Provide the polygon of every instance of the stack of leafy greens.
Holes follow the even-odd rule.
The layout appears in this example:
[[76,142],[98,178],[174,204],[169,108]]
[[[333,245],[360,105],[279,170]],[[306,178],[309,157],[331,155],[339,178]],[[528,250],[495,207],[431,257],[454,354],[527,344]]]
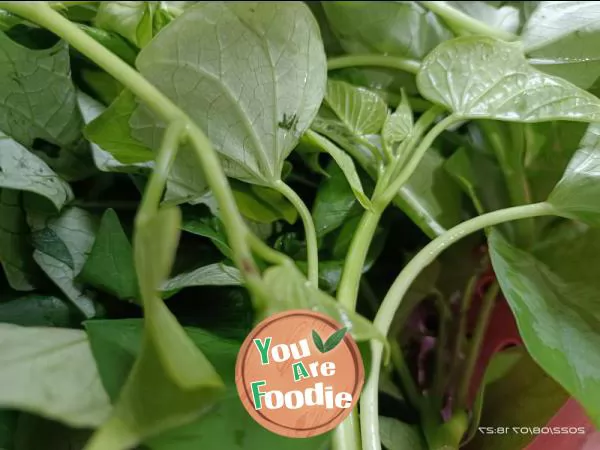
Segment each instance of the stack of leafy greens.
[[[477,433],[478,426],[543,426],[570,395],[579,402],[595,425],[600,425],[600,262],[600,126],[599,2],[419,2],[69,2],[0,2],[0,264],[0,449],[73,449],[104,450],[271,449],[457,449],[516,450],[525,447],[532,434],[497,435]],[[255,323],[273,312],[304,307],[333,316],[360,344],[368,375],[359,408],[332,433],[309,439],[286,439],[260,428],[244,410],[234,388],[234,363],[240,343]],[[508,303],[524,346],[489,351],[491,325],[512,326],[497,313]]]

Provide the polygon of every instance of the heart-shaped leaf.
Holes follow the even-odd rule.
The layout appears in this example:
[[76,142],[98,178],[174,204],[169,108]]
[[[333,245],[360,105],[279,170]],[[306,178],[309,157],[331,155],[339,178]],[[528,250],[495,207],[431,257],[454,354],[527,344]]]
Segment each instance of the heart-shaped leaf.
[[300,2],[287,3],[267,2],[250,3],[202,2],[191,7],[162,31],[140,52],[136,64],[141,73],[191,117],[205,131],[222,158],[226,175],[256,184],[270,185],[280,179],[284,161],[316,114],[324,95],[326,78],[325,55],[317,24],[308,7]]
[[387,116],[387,106],[381,97],[375,93],[362,87],[354,86],[344,81],[328,80],[325,100],[328,106],[353,134],[362,135],[379,133]]
[[580,144],[580,148],[575,154],[571,160],[562,178],[551,193],[548,200],[565,215],[591,224],[596,226],[600,226],[600,204],[598,200],[600,196],[600,126],[592,123],[588,129]]
[[564,80],[541,72],[530,66],[517,43],[509,43],[488,37],[459,37],[441,44],[424,59],[417,77],[417,84],[422,95],[429,100],[445,107],[458,117],[469,118],[489,118],[498,120],[522,122],[539,122],[557,120],[564,120],[588,122],[600,121],[600,100],[594,96]]
[[530,62],[544,72],[561,77],[584,89],[590,88],[600,76],[600,49],[597,44],[600,34],[600,3],[591,1],[545,1],[540,3],[526,23],[521,36],[525,50],[529,57]]
[[388,116],[383,126],[382,134],[383,142],[389,149],[393,150],[395,145],[405,140],[411,133],[413,125],[413,114],[409,103],[404,93],[402,93],[402,99],[394,113]]

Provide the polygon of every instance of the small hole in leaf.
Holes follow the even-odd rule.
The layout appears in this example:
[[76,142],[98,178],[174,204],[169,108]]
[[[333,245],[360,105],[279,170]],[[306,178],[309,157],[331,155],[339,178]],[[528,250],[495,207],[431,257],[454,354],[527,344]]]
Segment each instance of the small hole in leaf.
[[51,158],[58,158],[60,151],[60,147],[57,145],[45,140],[41,138],[35,138],[32,144],[33,150],[42,152]]

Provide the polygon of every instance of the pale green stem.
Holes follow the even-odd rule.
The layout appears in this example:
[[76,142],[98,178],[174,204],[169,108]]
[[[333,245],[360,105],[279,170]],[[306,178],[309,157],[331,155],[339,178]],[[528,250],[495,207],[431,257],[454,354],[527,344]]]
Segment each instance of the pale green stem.
[[459,408],[466,408],[471,380],[473,374],[488,325],[495,303],[499,290],[498,282],[494,282],[489,288],[482,301],[481,308],[478,318],[476,327],[472,338],[468,356],[457,395],[457,404]]
[[[470,234],[488,227],[509,221],[532,217],[559,214],[551,204],[543,202],[534,204],[508,208],[492,212],[473,218],[454,227],[432,241],[421,250],[405,267],[396,279],[387,293],[375,318],[374,324],[378,331],[386,336],[396,312],[411,285],[421,272],[425,268],[430,264],[446,249],[455,242]],[[360,400],[361,414],[361,425],[363,441],[363,450],[381,450],[381,445],[379,436],[378,417],[378,389],[380,366],[382,361],[383,345],[380,341],[371,341],[372,357],[371,370]]]
[[179,143],[185,130],[186,124],[181,120],[175,120],[166,128],[155,162],[155,166],[150,177],[145,189],[141,204],[136,217],[136,227],[142,227],[145,222],[155,215],[158,209],[170,170],[175,159],[179,147]]
[[26,18],[44,27],[62,38],[114,77],[141,100],[162,119],[167,123],[180,119],[186,123],[189,137],[195,149],[206,179],[220,207],[221,218],[226,228],[229,241],[233,250],[236,264],[248,281],[255,282],[258,275],[246,238],[249,232],[247,227],[237,208],[233,195],[214,149],[205,135],[189,117],[138,72],[89,36],[77,26],[54,10],[46,2],[0,2],[0,7]]
[[297,210],[302,220],[305,231],[305,237],[307,248],[308,281],[316,287],[318,287],[318,250],[317,237],[314,223],[310,212],[305,204],[295,191],[282,181],[280,180],[274,183],[273,187],[291,202]]
[[352,310],[355,310],[363,268],[371,243],[384,208],[373,209],[365,211],[356,230],[348,251],[344,265],[344,267],[337,294],[338,301],[344,306]]
[[264,242],[257,236],[251,232],[248,237],[249,244],[252,249],[257,254],[266,261],[276,265],[284,265],[292,262],[292,260],[286,255],[277,251],[269,246]]
[[334,431],[332,445],[333,450],[361,450],[361,441],[360,430],[359,415],[356,407],[351,413]]
[[509,41],[517,40],[517,36],[501,29],[492,27],[474,18],[451,6],[444,1],[421,1],[420,4],[439,16],[453,28],[464,30],[476,35],[483,35]]
[[366,54],[362,55],[349,55],[331,58],[327,61],[328,70],[333,70],[351,67],[365,66],[378,67],[382,67],[396,69],[415,74],[419,71],[420,66],[420,62],[404,58],[394,56],[374,54]]

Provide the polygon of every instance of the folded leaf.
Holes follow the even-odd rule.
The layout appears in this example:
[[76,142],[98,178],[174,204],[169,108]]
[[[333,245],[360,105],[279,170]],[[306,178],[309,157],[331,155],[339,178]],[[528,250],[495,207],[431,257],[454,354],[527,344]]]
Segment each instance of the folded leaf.
[[362,341],[373,339],[377,339],[384,343],[388,342],[385,337],[375,328],[371,322],[353,311],[348,310],[330,296],[308,283],[305,277],[292,263],[285,265],[271,267],[265,271],[263,278],[271,297],[267,299],[268,303],[265,313],[267,315],[292,309],[308,309],[328,315],[345,327],[355,340]]
[[487,24],[495,28],[499,28],[512,33],[517,33],[520,25],[520,18],[519,11],[516,7],[509,5],[505,5],[497,7],[490,2],[480,1],[448,1],[446,3],[470,16]]
[[23,410],[65,423],[75,427],[89,427],[98,426],[108,417],[111,408],[108,397],[102,386],[85,333],[79,330],[24,327],[8,324],[0,324],[0,343],[3,350],[0,354],[0,407]]
[[534,11],[526,23],[521,36],[525,50],[529,57],[530,63],[547,73],[561,77],[584,89],[591,88],[600,76],[600,50],[596,44],[600,35],[600,6],[597,2],[577,1],[543,1]]
[[35,193],[47,198],[59,209],[74,197],[69,184],[63,180],[42,160],[15,141],[0,132],[0,188],[6,188]]
[[92,247],[97,227],[97,218],[85,210],[75,207],[66,208],[58,215],[49,214],[45,211],[29,206],[27,210],[27,216],[32,232],[32,240],[35,250],[33,255],[34,259],[46,274],[63,292],[87,319],[96,315],[96,309],[92,296],[76,278],[80,272]]
[[204,130],[223,160],[227,175],[255,184],[271,185],[280,178],[284,161],[316,114],[324,94],[326,75],[325,56],[317,24],[308,7],[301,3],[242,3],[204,2],[193,6],[159,33],[140,53],[137,60],[137,66],[143,75],[187,113]]
[[519,44],[505,42],[488,37],[459,37],[442,43],[426,57],[417,76],[417,84],[422,95],[429,100],[445,107],[458,117],[475,119],[489,118],[499,120],[521,122],[539,122],[557,120],[589,122],[600,121],[600,99],[578,88],[567,81],[538,71],[529,65]]
[[138,283],[134,265],[132,248],[130,242],[121,226],[118,216],[113,209],[109,209],[103,214],[100,224],[92,249],[81,271],[80,278],[96,287],[109,293],[120,299],[134,301],[138,298]]

